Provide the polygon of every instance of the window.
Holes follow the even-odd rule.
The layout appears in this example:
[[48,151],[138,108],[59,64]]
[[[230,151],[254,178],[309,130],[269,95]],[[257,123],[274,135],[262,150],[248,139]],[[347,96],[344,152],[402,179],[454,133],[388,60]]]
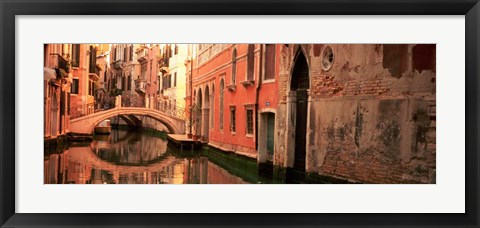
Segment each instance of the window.
[[219,96],[220,104],[220,108],[219,117],[220,121],[219,126],[220,130],[223,130],[223,122],[224,116],[223,118],[224,106],[224,82],[223,77],[220,82],[220,86],[219,91],[220,95]]
[[80,55],[80,44],[73,44],[72,47],[72,61],[71,63],[72,67],[79,67]]
[[93,46],[90,46],[90,56],[89,73],[96,73],[96,66],[97,48]]
[[248,46],[247,63],[247,80],[249,81],[253,81],[254,77],[254,53],[255,45],[253,44],[249,44]]
[[70,93],[67,93],[67,114],[70,115]]
[[172,83],[171,78],[172,78],[170,73],[169,75],[168,73],[167,79],[168,77],[167,82],[167,88],[171,88]]
[[210,128],[214,129],[214,122],[215,120],[214,115],[214,111],[215,95],[214,97],[215,93],[215,87],[213,83],[212,85],[212,92],[210,102],[211,107],[210,108],[211,115],[210,116]]
[[131,75],[128,76],[127,86],[127,90],[129,90],[130,92],[131,88]]
[[125,91],[126,87],[126,83],[125,82],[126,78],[124,77],[120,78],[122,79],[121,82],[121,87],[122,91]]
[[174,47],[174,54],[177,55],[179,50],[179,48],[177,44],[175,44]]
[[141,78],[142,80],[146,80],[146,63],[145,63],[141,65]]
[[151,78],[152,73],[153,61],[152,59],[150,62],[150,69],[148,79],[149,77],[149,81],[151,81],[152,76]]
[[133,61],[133,46],[130,46],[130,50],[128,51],[130,51],[129,56],[129,61]]
[[92,93],[92,83],[89,79],[88,86],[88,95],[90,95],[91,97]]
[[71,85],[71,94],[78,94],[79,88],[79,79],[74,78]]
[[110,51],[111,53],[111,59],[114,61],[116,57],[116,46],[112,46],[112,50]]
[[230,107],[230,131],[233,133],[237,132],[236,131],[236,109],[233,105],[233,107]]
[[266,44],[265,57],[265,80],[275,79],[275,44]]
[[124,55],[123,61],[125,61],[126,63],[127,59],[128,55],[127,57],[128,49],[128,48],[126,45],[123,50],[124,54],[123,57]]
[[175,88],[177,84],[177,72],[175,72],[174,75],[174,84],[173,82]]
[[253,133],[253,110],[251,109],[247,109],[247,117],[246,115],[247,121],[246,119],[247,125],[247,134],[248,134],[252,135]]
[[232,85],[235,85],[236,83],[236,57],[237,53],[235,48],[233,51],[232,58],[232,74],[231,81]]

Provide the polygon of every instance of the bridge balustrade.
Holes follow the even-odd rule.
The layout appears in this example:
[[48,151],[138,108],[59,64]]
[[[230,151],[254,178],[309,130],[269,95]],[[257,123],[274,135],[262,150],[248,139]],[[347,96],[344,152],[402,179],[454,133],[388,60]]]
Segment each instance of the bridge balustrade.
[[70,119],[73,119],[85,116],[91,114],[95,112],[95,102],[91,102],[93,103],[89,103],[78,106],[72,107],[70,107]]
[[180,105],[172,104],[167,105],[167,104],[160,102],[153,101],[153,103],[149,105],[151,107],[145,107],[147,103],[144,98],[140,97],[128,97],[117,96],[115,99],[114,105],[106,104],[100,108],[95,106],[95,102],[90,103],[70,108],[70,119],[74,119],[98,112],[103,111],[114,108],[127,107],[146,108],[155,110],[163,113],[169,116],[174,117],[181,119],[185,119],[185,107]]

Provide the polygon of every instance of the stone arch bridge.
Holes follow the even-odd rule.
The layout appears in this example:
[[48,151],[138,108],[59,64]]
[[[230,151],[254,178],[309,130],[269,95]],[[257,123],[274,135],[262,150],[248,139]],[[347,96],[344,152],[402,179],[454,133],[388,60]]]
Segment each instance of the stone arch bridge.
[[153,109],[141,107],[118,107],[111,109],[97,112],[70,120],[70,132],[80,134],[92,134],[95,127],[97,125],[102,121],[109,118],[116,116],[141,115],[150,117],[162,123],[166,126],[170,133],[175,134],[185,134],[185,121],[184,119],[173,116],[161,111]]

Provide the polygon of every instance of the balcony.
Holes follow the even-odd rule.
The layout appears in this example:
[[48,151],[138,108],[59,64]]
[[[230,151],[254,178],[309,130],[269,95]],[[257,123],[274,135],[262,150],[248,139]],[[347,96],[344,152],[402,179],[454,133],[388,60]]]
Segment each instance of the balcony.
[[136,79],[135,82],[135,91],[140,94],[144,95],[146,92],[146,81],[142,79]]
[[118,70],[123,68],[124,64],[124,62],[120,59],[121,60],[117,60],[113,62],[112,61],[112,66],[113,68]]
[[51,57],[51,62],[50,67],[56,70],[57,76],[57,77],[61,77],[64,78],[68,77],[68,73],[70,72],[70,65],[68,61],[59,54],[52,54]]
[[165,75],[168,74],[169,70],[169,68],[165,66],[163,66],[159,68],[159,72],[163,74],[161,75]]
[[148,51],[150,51],[146,48],[142,48],[138,50],[137,49],[136,55],[137,53],[137,58],[138,62],[142,63],[143,62],[147,60],[148,58]]
[[100,66],[91,64],[89,67],[89,75],[90,79],[94,81],[98,81],[100,77],[100,71],[102,70]]

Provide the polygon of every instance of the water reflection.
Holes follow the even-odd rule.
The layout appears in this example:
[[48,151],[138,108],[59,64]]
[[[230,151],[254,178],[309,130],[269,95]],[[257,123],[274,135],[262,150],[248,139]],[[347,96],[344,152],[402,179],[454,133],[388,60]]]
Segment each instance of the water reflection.
[[236,184],[259,183],[345,183],[332,178],[317,177],[293,170],[276,170],[270,165],[257,165],[255,160],[206,148],[199,150],[193,150],[181,151],[167,142],[166,135],[140,131],[112,130],[112,134],[104,136],[96,136],[92,142],[80,144],[71,144],[66,150],[45,151],[44,158],[44,184],[51,184]]
[[173,184],[193,184],[248,183],[248,182],[213,163],[206,157],[202,155],[202,151],[187,151],[187,155],[168,146],[167,140],[162,137],[153,136],[140,132],[120,130],[114,130],[111,135],[95,137],[93,141],[86,144],[72,145],[61,153],[50,153],[46,152],[44,160],[44,183],[49,184]]

